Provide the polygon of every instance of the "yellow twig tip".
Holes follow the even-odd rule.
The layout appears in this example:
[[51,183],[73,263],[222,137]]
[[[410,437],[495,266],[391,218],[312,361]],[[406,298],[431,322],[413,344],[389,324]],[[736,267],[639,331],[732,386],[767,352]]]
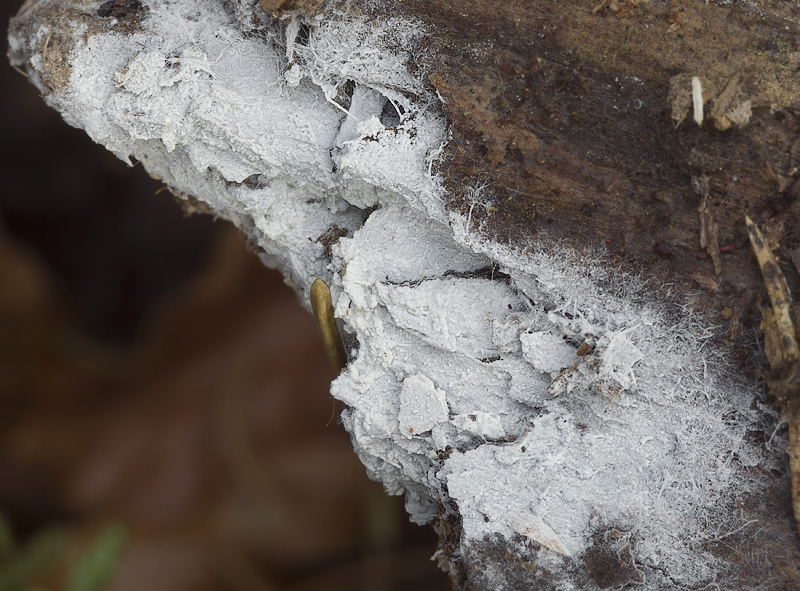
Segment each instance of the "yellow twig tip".
[[339,372],[345,367],[347,359],[344,346],[335,317],[329,288],[325,281],[319,278],[313,282],[310,291],[310,300],[313,312],[326,354],[334,368]]

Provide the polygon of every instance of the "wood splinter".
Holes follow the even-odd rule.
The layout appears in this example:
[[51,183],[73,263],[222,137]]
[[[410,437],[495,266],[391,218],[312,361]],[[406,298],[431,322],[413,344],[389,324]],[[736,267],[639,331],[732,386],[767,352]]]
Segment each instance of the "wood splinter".
[[747,231],[762,273],[770,300],[770,308],[762,308],[762,326],[765,342],[765,351],[771,371],[767,379],[770,392],[781,410],[783,418],[789,425],[790,468],[792,503],[797,529],[800,534],[800,357],[794,324],[791,317],[791,295],[783,275],[772,252],[755,223],[746,215]]
[[310,291],[310,298],[312,309],[323,344],[324,349],[328,358],[335,370],[339,373],[345,367],[347,358],[344,345],[335,317],[329,288],[325,281],[319,278],[313,282]]

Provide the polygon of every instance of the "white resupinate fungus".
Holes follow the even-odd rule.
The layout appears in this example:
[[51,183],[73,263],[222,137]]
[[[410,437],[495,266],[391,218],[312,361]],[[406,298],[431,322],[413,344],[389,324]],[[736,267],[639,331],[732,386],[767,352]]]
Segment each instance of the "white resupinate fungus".
[[[464,547],[493,535],[531,540],[538,564],[557,572],[582,555],[595,533],[609,527],[632,532],[634,560],[649,573],[645,588],[709,583],[722,564],[708,552],[703,542],[745,525],[730,508],[752,483],[734,477],[739,469],[773,462],[746,434],[763,426],[763,411],[753,408],[758,389],[721,373],[723,355],[707,343],[714,330],[695,321],[689,312],[667,307],[637,278],[610,270],[603,261],[552,242],[504,245],[476,233],[470,216],[445,210],[443,185],[432,166],[448,136],[438,97],[406,65],[422,31],[419,24],[398,18],[378,22],[329,7],[324,15],[277,24],[255,34],[257,3],[234,1],[235,14],[217,0],[145,0],[148,11],[135,32],[102,32],[86,37],[76,24],[69,84],[47,97],[66,119],[126,161],[133,157],[180,194],[192,194],[258,241],[265,264],[278,268],[302,295],[318,276],[327,281],[347,346],[349,363],[331,387],[333,395],[348,405],[341,417],[370,476],[383,483],[390,494],[405,494],[410,519],[423,524],[449,515],[460,518]],[[41,54],[44,36],[11,35],[11,53]],[[474,204],[488,203],[491,186],[475,189]],[[326,252],[323,237],[335,227],[342,236]]]

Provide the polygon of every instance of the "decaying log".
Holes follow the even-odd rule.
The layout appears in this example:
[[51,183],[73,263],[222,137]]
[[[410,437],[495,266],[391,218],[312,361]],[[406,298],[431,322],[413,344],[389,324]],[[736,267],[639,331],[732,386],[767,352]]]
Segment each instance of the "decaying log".
[[[792,517],[785,430],[763,393],[758,303],[767,294],[742,221],[749,215],[761,228],[784,273],[789,292],[800,293],[800,269],[791,262],[800,247],[800,23],[795,2],[621,0],[510,2],[427,0],[336,2],[199,1],[195,18],[184,1],[149,0],[117,2],[30,0],[11,24],[11,61],[27,70],[50,103],[122,158],[135,157],[182,197],[194,196],[241,227],[303,294],[319,276],[329,283],[350,361],[332,391],[350,406],[342,418],[368,471],[394,494],[405,493],[413,519],[432,523],[442,534],[437,556],[457,589],[790,589],[800,581],[800,544]],[[161,94],[172,91],[190,107],[180,113],[198,132],[161,117]],[[106,70],[90,56],[113,41],[125,55]],[[157,19],[174,19],[175,41],[160,28]],[[211,16],[220,22],[216,31],[195,23]],[[91,92],[102,92],[108,105],[93,104]],[[249,123],[265,135],[250,138]]]

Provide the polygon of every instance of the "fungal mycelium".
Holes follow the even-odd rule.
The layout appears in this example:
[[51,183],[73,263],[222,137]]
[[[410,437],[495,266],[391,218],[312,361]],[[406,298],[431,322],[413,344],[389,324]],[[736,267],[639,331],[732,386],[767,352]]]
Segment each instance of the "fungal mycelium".
[[[715,329],[649,291],[639,278],[610,269],[600,254],[573,250],[559,243],[506,244],[475,233],[476,221],[445,207],[444,186],[433,164],[448,139],[447,121],[422,69],[408,69],[424,30],[418,22],[392,15],[378,20],[350,12],[351,2],[325,2],[325,13],[286,22],[272,20],[255,0],[141,0],[145,8],[130,27],[94,21],[83,0],[32,1],[10,31],[10,54],[67,120],[127,162],[138,161],[180,195],[195,195],[219,217],[230,220],[259,245],[264,263],[280,270],[315,313],[328,356],[340,372],[330,391],[346,405],[341,418],[368,473],[392,494],[404,494],[411,519],[457,533],[459,542],[439,558],[445,569],[488,541],[502,540],[541,569],[567,580],[583,568],[580,561],[612,530],[641,589],[696,588],[714,584],[726,561],[709,541],[752,526],[734,507],[741,498],[760,495],[765,483],[740,476],[757,466],[767,473],[780,466],[779,455],[748,436],[774,418],[757,405],[759,387],[727,371],[725,351],[711,342]],[[47,39],[57,27],[64,60],[54,60]],[[778,344],[788,329],[778,312]],[[500,568],[486,574],[501,582],[507,573]],[[476,204],[488,187],[474,189]],[[347,357],[341,339],[354,344]]]

